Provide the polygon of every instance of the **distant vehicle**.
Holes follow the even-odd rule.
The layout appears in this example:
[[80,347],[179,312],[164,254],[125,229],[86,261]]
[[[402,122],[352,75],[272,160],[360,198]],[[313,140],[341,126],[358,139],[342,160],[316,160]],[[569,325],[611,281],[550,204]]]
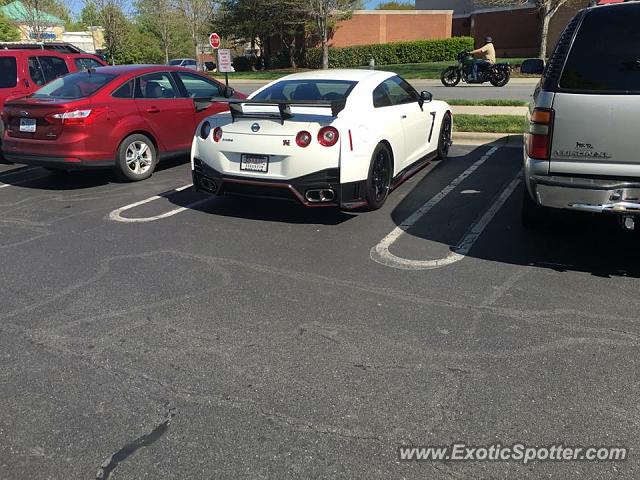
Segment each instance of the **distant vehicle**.
[[216,64],[213,62],[209,61],[205,61],[203,64],[203,70],[206,71],[210,71],[212,72],[216,70]]
[[203,74],[180,67],[127,65],[127,66],[104,67],[73,73],[55,80],[27,97],[6,102],[2,115],[7,127],[4,136],[2,150],[6,160],[18,163],[41,166],[55,171],[85,168],[114,168],[125,178],[132,181],[142,180],[152,175],[159,159],[185,154],[190,150],[196,125],[204,118],[228,109],[228,104],[218,102],[223,97],[245,98],[240,94],[234,94],[233,90]]
[[198,64],[197,60],[188,58],[185,58],[181,59],[174,59],[169,61],[168,65],[173,66],[177,66],[187,68],[194,70],[198,70]]
[[640,34],[640,2],[628,2],[590,8],[580,11],[564,30],[546,66],[542,60],[530,59],[522,64],[523,73],[543,74],[532,101],[529,117],[530,122],[525,144],[524,178],[526,187],[523,199],[522,219],[525,226],[536,227],[545,224],[552,209],[572,210],[616,215],[622,225],[631,231],[640,215],[640,158],[636,141],[640,96],[639,68]]
[[230,111],[206,118],[198,127],[192,150],[192,166],[195,189],[213,194],[235,194],[293,200],[309,207],[325,207],[378,209],[384,204],[389,192],[430,162],[447,156],[451,142],[452,118],[450,106],[443,101],[433,101],[430,92],[418,93],[411,85],[394,73],[381,71],[336,69],[293,74],[271,83],[252,94],[248,100],[229,100]]
[[470,52],[463,51],[458,54],[457,58],[458,64],[455,66],[450,66],[441,72],[441,83],[447,87],[453,87],[457,85],[462,81],[471,84],[481,84],[489,81],[494,87],[503,87],[509,82],[511,73],[511,67],[507,62],[493,64],[485,66],[479,66],[478,77],[476,80],[472,80],[472,71],[474,59]]
[[[94,55],[85,53],[79,53],[63,44],[54,44],[57,48],[41,48],[41,44],[26,44],[4,43],[0,45],[0,111],[7,99],[22,97],[34,92],[46,84],[67,73],[107,65],[104,61]],[[5,124],[0,120],[0,144]]]

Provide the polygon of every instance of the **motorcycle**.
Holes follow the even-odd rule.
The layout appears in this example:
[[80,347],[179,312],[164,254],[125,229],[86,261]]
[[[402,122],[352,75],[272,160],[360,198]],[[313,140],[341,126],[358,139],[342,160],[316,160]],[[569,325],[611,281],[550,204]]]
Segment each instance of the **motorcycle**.
[[462,51],[457,56],[458,65],[447,67],[441,74],[441,81],[444,86],[449,87],[455,87],[461,80],[469,84],[481,84],[488,81],[495,87],[503,87],[509,82],[511,74],[511,66],[507,63],[498,63],[490,65],[478,65],[478,77],[472,80],[474,58],[468,51]]

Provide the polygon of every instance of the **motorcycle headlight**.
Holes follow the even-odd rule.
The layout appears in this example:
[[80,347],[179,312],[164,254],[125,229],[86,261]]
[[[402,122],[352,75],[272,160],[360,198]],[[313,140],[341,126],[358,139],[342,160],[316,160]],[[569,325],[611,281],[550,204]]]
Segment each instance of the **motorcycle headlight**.
[[201,126],[200,131],[200,135],[202,139],[206,139],[208,138],[210,134],[212,129],[211,124],[207,121],[205,121]]

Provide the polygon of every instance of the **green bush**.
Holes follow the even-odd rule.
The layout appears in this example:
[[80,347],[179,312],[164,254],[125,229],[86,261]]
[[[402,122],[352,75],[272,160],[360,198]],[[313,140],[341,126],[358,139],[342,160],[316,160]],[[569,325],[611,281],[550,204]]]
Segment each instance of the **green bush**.
[[[376,65],[415,63],[420,63],[455,60],[458,53],[464,50],[473,50],[475,41],[470,37],[456,37],[448,39],[416,41],[366,45],[349,47],[329,48],[329,68],[344,68],[364,66],[368,65],[371,57],[375,59]],[[306,50],[304,58],[304,66],[311,68],[317,68],[321,67],[322,55],[321,48],[311,48]]]

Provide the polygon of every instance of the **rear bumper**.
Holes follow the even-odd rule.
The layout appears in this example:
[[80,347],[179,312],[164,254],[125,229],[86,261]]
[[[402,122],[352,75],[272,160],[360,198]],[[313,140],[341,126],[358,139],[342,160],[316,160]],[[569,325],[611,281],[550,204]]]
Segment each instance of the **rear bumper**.
[[553,208],[576,210],[589,212],[602,213],[608,212],[615,213],[640,213],[640,178],[637,182],[616,180],[587,178],[583,177],[549,176],[534,175],[529,178],[529,185],[535,199],[540,205]]
[[[365,181],[340,184],[340,172],[338,168],[327,169],[292,179],[275,181],[271,179],[249,178],[224,174],[214,169],[199,159],[194,158],[193,181],[195,190],[217,195],[228,194],[285,200],[297,202],[307,207],[338,207],[342,209],[352,209],[364,207],[368,203],[364,200],[365,190]],[[319,199],[315,192],[322,191],[332,191],[332,197],[323,201]]]
[[3,149],[2,153],[5,159],[11,162],[21,164],[68,170],[99,168],[111,168],[115,166],[114,160],[88,160],[69,156],[65,157],[47,156],[24,154],[9,152]]

